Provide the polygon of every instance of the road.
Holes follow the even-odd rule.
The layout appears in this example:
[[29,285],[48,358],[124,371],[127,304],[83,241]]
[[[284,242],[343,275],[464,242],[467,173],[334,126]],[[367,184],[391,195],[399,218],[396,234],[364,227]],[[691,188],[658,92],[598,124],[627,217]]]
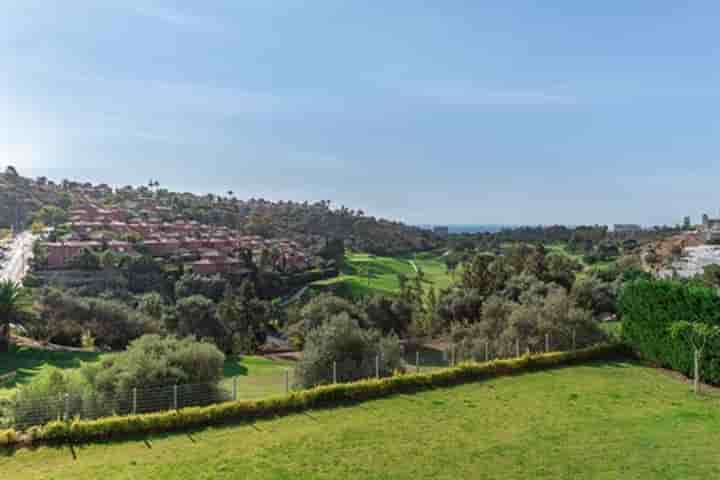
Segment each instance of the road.
[[23,279],[27,270],[28,261],[32,254],[32,248],[35,238],[30,232],[21,232],[15,239],[12,244],[11,248],[7,253],[7,260],[0,272],[0,280],[9,280],[20,283]]

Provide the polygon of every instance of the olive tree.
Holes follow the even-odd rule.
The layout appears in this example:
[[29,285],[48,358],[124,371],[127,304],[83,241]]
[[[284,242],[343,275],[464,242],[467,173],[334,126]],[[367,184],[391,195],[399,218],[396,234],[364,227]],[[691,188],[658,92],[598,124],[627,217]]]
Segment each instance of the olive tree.
[[669,328],[671,337],[688,342],[693,350],[694,370],[693,387],[695,394],[699,394],[700,390],[700,368],[703,354],[708,343],[714,338],[720,335],[720,326],[712,325],[701,322],[678,321],[671,324]]

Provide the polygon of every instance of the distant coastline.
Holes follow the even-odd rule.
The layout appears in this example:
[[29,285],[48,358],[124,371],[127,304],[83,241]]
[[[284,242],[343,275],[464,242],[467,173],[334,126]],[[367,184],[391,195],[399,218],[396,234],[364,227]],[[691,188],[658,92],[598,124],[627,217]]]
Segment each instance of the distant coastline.
[[495,233],[507,228],[517,228],[519,225],[493,224],[422,224],[417,226],[421,228],[430,230],[437,226],[447,226],[450,234],[475,233]]

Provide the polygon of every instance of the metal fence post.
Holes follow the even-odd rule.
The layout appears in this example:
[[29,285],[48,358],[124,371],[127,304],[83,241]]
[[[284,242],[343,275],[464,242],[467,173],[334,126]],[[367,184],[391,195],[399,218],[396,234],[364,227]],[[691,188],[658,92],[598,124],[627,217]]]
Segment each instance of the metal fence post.
[[288,394],[289,392],[289,371],[287,368],[284,373],[285,381],[285,393]]
[[488,362],[489,360],[489,342],[487,341],[484,342],[485,358],[485,362]]
[[64,418],[67,422],[68,421],[70,417],[70,397],[68,393],[65,393],[64,398]]
[[137,388],[133,388],[132,393],[132,413],[135,414],[137,413]]
[[333,361],[333,383],[336,384],[337,382],[337,362],[335,361]]
[[376,355],[375,362],[375,368],[376,378],[379,379],[380,377],[380,360],[379,355]]
[[176,384],[174,385],[173,386],[173,408],[174,410],[178,410],[178,385]]
[[451,365],[454,366],[456,365],[456,353],[455,346],[453,343],[451,346]]
[[517,338],[515,344],[515,349],[516,357],[520,357],[520,343],[519,338]]
[[232,393],[232,397],[234,401],[237,401],[238,397],[238,391],[237,376],[234,376],[233,379]]
[[545,335],[545,352],[548,353],[549,353],[550,349],[550,335],[551,334],[547,333]]
[[572,330],[572,350],[574,351],[576,348],[576,330],[574,327]]
[[416,372],[420,372],[420,353],[418,349],[416,352]]

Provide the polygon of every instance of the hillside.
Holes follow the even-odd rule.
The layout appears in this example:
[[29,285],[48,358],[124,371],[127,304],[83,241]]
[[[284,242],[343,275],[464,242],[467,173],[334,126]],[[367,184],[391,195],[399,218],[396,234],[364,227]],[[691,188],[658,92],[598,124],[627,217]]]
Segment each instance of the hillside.
[[0,227],[17,224],[26,228],[43,206],[55,206],[67,211],[74,205],[92,202],[107,208],[123,207],[136,212],[139,218],[147,217],[149,210],[167,219],[178,218],[214,225],[220,225],[238,229],[246,235],[259,235],[266,238],[290,237],[295,238],[320,237],[343,240],[347,247],[377,254],[394,255],[432,248],[437,242],[436,238],[428,231],[399,222],[373,217],[360,210],[332,206],[330,199],[313,202],[271,201],[260,198],[239,199],[230,191],[224,196],[211,194],[205,195],[169,191],[156,184],[150,188],[146,186],[114,188],[107,185],[65,180],[55,182],[46,178],[30,179],[19,175],[13,167],[8,167],[4,173],[0,173]]
[[698,399],[690,394],[686,385],[660,372],[633,364],[615,363],[590,365],[522,375],[408,396],[403,395],[345,408],[322,410],[253,424],[210,428],[201,431],[67,448],[43,447],[0,454],[0,470],[25,479],[65,478],[82,479],[146,478],[159,479],[189,478],[310,479],[364,478],[401,479],[433,478],[564,479],[591,478],[716,478],[720,468],[714,445],[720,438],[720,399],[715,396]]
[[65,209],[69,208],[73,197],[68,193],[63,191],[59,186],[47,183],[45,179],[32,180],[18,175],[10,166],[4,173],[0,172],[0,228],[15,225],[25,226],[43,206],[55,206]]

